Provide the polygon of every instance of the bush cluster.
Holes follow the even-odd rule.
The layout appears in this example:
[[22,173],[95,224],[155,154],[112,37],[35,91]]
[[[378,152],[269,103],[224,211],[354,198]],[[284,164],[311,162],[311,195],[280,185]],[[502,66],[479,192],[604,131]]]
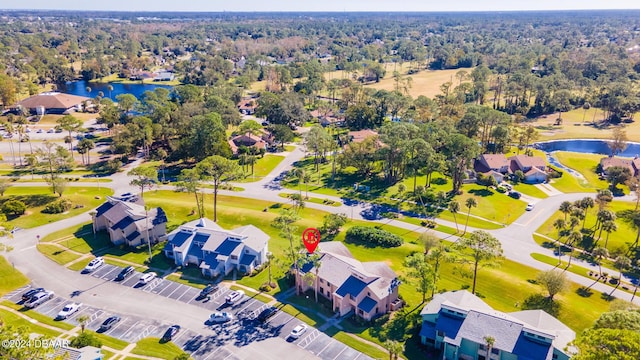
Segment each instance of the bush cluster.
[[402,245],[403,239],[400,237],[387,231],[370,227],[360,226],[354,226],[347,231],[345,238],[346,242],[361,244],[370,247],[397,247]]
[[53,203],[51,203],[45,206],[45,207],[42,211],[43,213],[52,214],[56,214],[63,213],[70,210],[72,207],[72,203],[70,200],[66,199],[61,199]]

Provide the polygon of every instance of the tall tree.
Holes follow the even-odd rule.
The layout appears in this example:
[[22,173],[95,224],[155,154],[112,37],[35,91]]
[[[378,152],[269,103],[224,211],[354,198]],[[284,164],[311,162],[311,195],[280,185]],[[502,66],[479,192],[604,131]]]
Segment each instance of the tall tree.
[[445,141],[444,151],[446,158],[447,170],[452,179],[453,186],[452,193],[457,194],[461,186],[465,176],[465,171],[470,164],[472,160],[476,158],[480,153],[480,149],[477,142],[461,134],[456,133],[449,136]]
[[456,225],[456,233],[459,232],[459,231],[456,214],[458,213],[460,209],[460,205],[457,201],[453,200],[449,203],[448,208],[449,212],[450,211],[454,218],[454,221]]
[[567,214],[571,213],[572,209],[573,206],[571,202],[567,201],[563,201],[560,205],[559,209],[564,215],[564,220],[566,223],[567,219]]
[[549,295],[549,300],[553,301],[553,298],[559,293],[567,289],[569,284],[569,282],[564,272],[553,270],[544,271],[538,274],[537,280],[547,291]]
[[236,162],[217,155],[213,155],[206,158],[197,164],[196,168],[202,179],[204,180],[213,182],[214,190],[214,222],[217,222],[217,197],[220,185],[225,182],[236,179],[242,176],[242,170]]
[[623,279],[623,271],[631,267],[631,259],[623,255],[617,256],[614,262],[614,266],[618,271],[619,269],[619,278],[615,288],[613,289],[609,295],[610,296],[612,296],[615,291],[620,285]]
[[145,166],[139,166],[129,171],[127,175],[136,177],[130,181],[130,185],[140,187],[140,196],[143,200],[144,192],[145,188],[150,189],[158,182],[157,174],[157,170],[155,167]]
[[[290,258],[291,263],[294,267],[296,277],[300,273],[298,272],[298,258],[299,252],[294,248],[293,241],[294,234],[297,233],[298,227],[293,224],[300,219],[294,211],[290,209],[284,209],[280,212],[279,216],[274,219],[272,226],[280,230],[280,236],[288,241],[290,245]],[[296,283],[296,294],[299,294],[299,287]]]
[[416,289],[422,296],[422,303],[425,303],[426,295],[433,287],[433,270],[430,264],[425,259],[424,255],[417,253],[414,254],[409,256],[404,261],[404,265],[407,271],[407,275],[417,281]]
[[626,133],[626,131],[619,127],[615,127],[612,133],[612,139],[607,144],[610,150],[612,155],[615,155],[623,151],[627,148],[628,144],[628,139]]
[[475,294],[478,268],[481,262],[488,261],[502,256],[503,251],[500,242],[490,234],[484,231],[476,230],[468,238],[464,237],[459,238],[456,244],[456,248],[460,250],[470,250],[473,263],[473,280],[472,293]]
[[198,216],[199,218],[203,218],[205,216],[204,209],[204,193],[202,193],[202,185],[200,175],[196,168],[190,169],[183,169],[178,177],[178,181],[176,184],[176,191],[186,192],[194,194]]
[[58,126],[63,130],[68,132],[68,138],[70,139],[69,146],[69,150],[73,157],[72,149],[73,147],[73,143],[72,132],[76,132],[81,131],[83,123],[80,119],[78,119],[71,115],[65,115],[65,116],[57,120]]
[[471,208],[476,207],[477,207],[477,202],[475,198],[471,197],[465,201],[465,205],[468,209],[467,218],[465,223],[465,227],[463,232],[463,236],[466,233],[469,219],[470,215]]

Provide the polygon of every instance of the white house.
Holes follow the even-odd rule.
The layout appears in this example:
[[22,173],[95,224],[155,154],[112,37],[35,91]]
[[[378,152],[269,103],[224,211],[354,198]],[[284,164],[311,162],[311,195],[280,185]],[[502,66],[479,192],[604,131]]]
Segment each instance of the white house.
[[175,264],[179,266],[185,266],[191,264],[198,266],[201,270],[203,275],[214,277],[228,274],[234,269],[244,273],[250,273],[258,266],[267,262],[267,257],[269,236],[261,230],[251,224],[230,230],[225,230],[211,220],[202,218],[184,224],[169,234],[167,243],[163,251],[167,257],[173,259]]
[[[422,324],[420,335],[422,343],[441,351],[443,360],[500,360],[504,359],[559,360],[568,360],[572,354],[570,344],[575,338],[575,332],[558,320],[542,310],[528,310],[509,313],[500,312],[493,309],[478,297],[465,290],[460,290],[438,294],[421,310]],[[487,348],[486,337],[492,337],[495,341],[491,348]]]
[[165,239],[167,218],[163,209],[159,207],[146,211],[143,205],[113,197],[107,197],[107,201],[97,208],[93,218],[93,227],[94,231],[106,230],[108,232],[111,242],[116,245],[125,244],[131,246],[138,246],[146,242],[148,228],[148,235],[152,244]]
[[[399,282],[396,275],[387,264],[380,262],[361,262],[355,259],[343,243],[337,242],[321,242],[316,252],[320,254],[320,266],[316,269],[311,262],[306,264],[296,273],[296,285],[300,291],[314,290],[317,284],[318,294],[332,302],[334,311],[342,316],[352,311],[358,316],[366,320],[371,320],[377,316],[399,308],[402,304],[398,297],[398,288]],[[317,277],[311,285],[302,277],[309,272],[316,274],[317,269]]]

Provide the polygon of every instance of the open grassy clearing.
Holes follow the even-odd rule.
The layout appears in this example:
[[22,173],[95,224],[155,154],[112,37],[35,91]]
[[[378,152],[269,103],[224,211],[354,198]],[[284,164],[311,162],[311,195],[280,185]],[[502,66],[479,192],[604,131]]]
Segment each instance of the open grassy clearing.
[[161,343],[159,338],[149,337],[150,338],[145,338],[137,342],[135,348],[131,352],[134,354],[145,356],[150,356],[163,359],[172,360],[176,357],[183,353],[182,349],[181,349],[176,345],[171,342],[167,342]]
[[41,323],[51,326],[59,328],[66,331],[75,328],[75,326],[61,321],[56,321],[50,317],[41,314],[35,311],[25,308],[21,305],[16,304],[11,302],[7,300],[3,300],[1,304],[12,309],[20,311],[31,318],[36,320]]
[[601,180],[596,173],[596,169],[603,155],[578,153],[561,151],[552,153],[560,163],[578,172],[584,176],[584,179],[578,178],[565,171],[562,177],[551,181],[551,184],[559,190],[566,193],[575,192],[594,192],[600,189],[605,189],[609,186],[605,180]]
[[245,173],[246,177],[236,182],[251,182],[258,181],[269,174],[285,157],[278,155],[266,154],[263,158],[258,158],[254,166],[254,171],[252,175],[251,171],[251,167],[249,166]]
[[614,128],[619,126],[623,126],[630,141],[640,141],[640,124],[633,122],[628,124],[616,125],[610,125],[602,127],[596,127],[591,124],[594,119],[597,123],[603,121],[603,113],[602,109],[593,107],[586,111],[581,108],[562,113],[563,124],[559,126],[554,125],[557,113],[538,118],[530,123],[539,130],[541,141],[547,140],[564,139],[610,139]]
[[4,256],[0,256],[0,296],[1,296],[23,286],[27,285],[29,283],[29,279],[20,272],[21,271],[16,270],[13,266]]
[[104,201],[105,196],[113,194],[112,189],[104,188],[99,189],[90,187],[68,187],[61,198],[70,199],[74,206],[70,211],[60,214],[46,214],[41,212],[47,204],[57,201],[60,197],[52,193],[49,187],[44,186],[40,187],[32,186],[34,187],[10,187],[0,201],[1,203],[10,199],[16,199],[24,202],[27,206],[27,211],[24,215],[16,217],[9,217],[8,224],[24,228],[29,228],[57,221],[80,214],[98,206]]
[[[306,197],[306,193],[303,193],[303,198],[304,202],[308,202],[327,205],[330,206],[339,207],[343,204],[342,203],[333,201],[331,200],[313,197]],[[293,194],[289,193],[279,193],[278,196],[284,199],[289,199],[291,198]]]
[[[627,248],[627,243],[632,242],[638,233],[628,224],[617,219],[618,230],[610,234],[608,241],[606,241],[607,232],[602,232],[600,241],[597,241],[600,232],[595,234],[595,239],[598,246],[606,246],[610,252],[618,249],[625,253]],[[543,224],[536,232],[554,239],[558,239],[558,232],[553,226],[554,221],[558,219],[564,219],[564,215],[558,210],[548,219]],[[609,210],[616,212],[626,209],[635,209],[635,203],[631,202],[618,201],[614,200],[608,207]],[[596,220],[597,206],[588,210],[587,214],[585,227],[588,229],[594,227]],[[589,243],[581,244],[588,249],[596,245]],[[559,241],[565,242],[564,238]],[[577,228],[581,228],[581,223]]]
[[15,327],[23,327],[27,329],[31,333],[40,334],[49,337],[54,338],[60,335],[61,331],[59,332],[53,330],[42,326],[40,326],[9,311],[4,309],[0,309],[0,318],[5,324],[14,326]]
[[37,249],[46,256],[61,265],[63,265],[78,259],[82,256],[69,251],[65,248],[60,247],[53,244],[41,243],[37,245]]

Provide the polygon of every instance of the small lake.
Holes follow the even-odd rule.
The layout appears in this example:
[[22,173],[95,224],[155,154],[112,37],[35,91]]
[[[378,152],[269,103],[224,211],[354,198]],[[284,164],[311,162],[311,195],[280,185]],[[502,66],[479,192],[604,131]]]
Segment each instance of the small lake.
[[[535,147],[546,152],[561,151],[568,151],[572,152],[597,154],[610,155],[611,152],[607,144],[609,142],[605,140],[587,139],[577,139],[575,140],[559,140],[535,143]],[[617,154],[617,156],[628,157],[635,157],[636,155],[640,155],[640,143],[628,142],[627,148],[622,152]]]
[[[84,80],[65,83],[67,84],[58,86],[58,91],[74,95],[95,98],[101,90],[104,94],[105,99],[110,97],[114,102],[117,95],[131,93],[139,99],[146,90],[152,91],[157,88],[165,88],[171,91],[174,87],[166,85],[146,84],[135,83],[131,84],[127,83],[105,83],[89,82]],[[114,89],[109,93],[108,87],[110,84]],[[91,87],[91,92],[87,92],[87,87]]]

